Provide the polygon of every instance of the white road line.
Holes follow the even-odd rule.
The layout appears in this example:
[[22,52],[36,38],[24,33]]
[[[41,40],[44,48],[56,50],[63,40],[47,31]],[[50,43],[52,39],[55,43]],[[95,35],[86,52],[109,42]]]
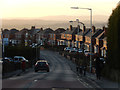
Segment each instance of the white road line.
[[39,80],[34,80],[34,82],[37,82]]
[[79,77],[78,81],[83,84],[86,88],[94,88],[92,86],[85,82],[81,79]]

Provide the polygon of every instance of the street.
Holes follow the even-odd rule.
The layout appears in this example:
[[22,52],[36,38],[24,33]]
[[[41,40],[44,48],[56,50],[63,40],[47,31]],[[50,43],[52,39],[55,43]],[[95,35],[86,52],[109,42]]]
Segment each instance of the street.
[[90,88],[89,85],[82,83],[77,76],[76,73],[73,72],[70,67],[66,60],[64,60],[64,57],[60,55],[56,52],[49,51],[45,50],[41,51],[40,50],[41,56],[42,59],[45,59],[50,63],[49,67],[50,65],[50,72],[42,71],[34,72],[34,68],[30,69],[28,73],[23,73],[18,76],[15,76],[5,79],[2,80],[2,87],[5,88],[70,88],[68,89],[73,88]]

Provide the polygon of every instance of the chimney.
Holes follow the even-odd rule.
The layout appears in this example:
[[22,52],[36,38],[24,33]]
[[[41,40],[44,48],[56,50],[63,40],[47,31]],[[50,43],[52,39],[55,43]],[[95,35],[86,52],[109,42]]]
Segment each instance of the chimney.
[[107,33],[107,28],[104,26],[103,25],[103,29],[105,32],[105,37]]
[[32,26],[31,29],[35,29],[35,26]]
[[92,26],[92,32],[95,33],[95,28],[96,30],[95,26]]
[[71,24],[69,30],[72,31],[72,26]]
[[80,32],[80,25],[78,25],[79,32],[78,33]]
[[83,27],[83,32],[85,32],[86,31],[86,27],[84,25]]
[[43,28],[39,29],[42,31],[43,31]]

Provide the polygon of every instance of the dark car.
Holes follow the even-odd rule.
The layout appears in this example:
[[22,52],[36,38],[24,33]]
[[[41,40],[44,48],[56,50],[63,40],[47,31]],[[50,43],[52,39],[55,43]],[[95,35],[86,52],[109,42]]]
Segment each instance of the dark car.
[[40,71],[47,70],[45,71],[49,72],[49,66],[47,61],[45,60],[40,60],[38,61],[37,61],[34,68],[35,72],[39,71],[40,69]]

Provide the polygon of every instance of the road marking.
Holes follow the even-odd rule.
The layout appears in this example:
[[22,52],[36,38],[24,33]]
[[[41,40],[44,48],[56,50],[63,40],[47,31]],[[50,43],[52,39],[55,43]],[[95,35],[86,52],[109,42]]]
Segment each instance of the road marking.
[[52,88],[52,90],[71,90],[68,88]]
[[39,80],[34,80],[34,82],[37,82]]
[[83,84],[86,88],[93,88],[93,87],[81,79],[79,77],[78,81]]

